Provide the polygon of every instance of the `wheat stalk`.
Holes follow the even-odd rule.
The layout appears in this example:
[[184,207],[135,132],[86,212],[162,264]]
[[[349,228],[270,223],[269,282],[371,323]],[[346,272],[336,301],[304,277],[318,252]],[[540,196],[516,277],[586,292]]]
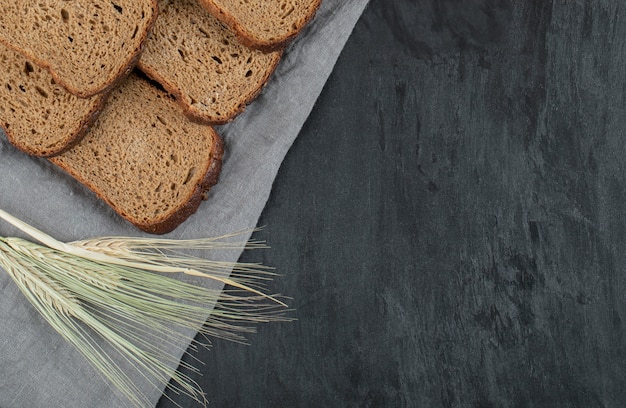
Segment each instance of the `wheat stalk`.
[[[94,367],[136,407],[147,406],[149,402],[129,375],[121,368],[118,361],[124,361],[135,367],[137,375],[159,389],[168,387],[205,405],[206,397],[198,385],[175,368],[180,363],[177,355],[163,353],[164,346],[185,343],[185,333],[191,331],[207,336],[216,336],[239,342],[245,342],[244,334],[254,331],[254,323],[290,320],[284,316],[285,304],[277,296],[266,294],[262,284],[273,276],[271,269],[255,264],[226,263],[193,256],[189,250],[232,249],[241,245],[229,241],[235,234],[219,238],[186,240],[121,237],[110,237],[62,243],[0,209],[0,217],[25,232],[41,244],[17,238],[0,238],[0,265],[12,278],[25,296],[56,331],[83,354]],[[210,279],[232,288],[227,290],[210,289],[168,277],[172,272]],[[265,246],[258,242],[249,242],[245,248],[260,248]],[[104,348],[115,350],[114,358]],[[191,365],[185,368],[196,371]]]

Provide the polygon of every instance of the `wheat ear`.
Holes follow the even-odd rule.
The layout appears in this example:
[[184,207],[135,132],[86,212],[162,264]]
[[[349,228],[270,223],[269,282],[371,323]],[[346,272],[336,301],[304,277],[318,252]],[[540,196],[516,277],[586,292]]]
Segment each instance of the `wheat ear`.
[[[209,260],[186,253],[190,250],[237,247],[227,239],[171,240],[145,238],[115,237],[63,243],[40,231],[0,209],[0,217],[31,236],[43,245],[17,238],[0,238],[0,265],[12,278],[25,296],[56,331],[79,351],[135,407],[147,406],[151,403],[142,392],[138,380],[160,390],[168,387],[205,405],[206,397],[198,385],[187,376],[178,371],[179,356],[176,352],[166,353],[165,349],[175,349],[188,342],[190,333],[221,337],[245,343],[244,333],[253,332],[255,323],[291,320],[284,316],[285,304],[278,296],[264,293],[263,284],[274,275],[271,270],[260,265],[231,263]],[[169,277],[163,274],[179,273],[206,278],[231,286],[231,290],[209,289]],[[251,242],[248,248],[261,248],[263,244]],[[134,370],[131,374],[121,367],[122,362]],[[193,372],[194,367],[186,365]]]

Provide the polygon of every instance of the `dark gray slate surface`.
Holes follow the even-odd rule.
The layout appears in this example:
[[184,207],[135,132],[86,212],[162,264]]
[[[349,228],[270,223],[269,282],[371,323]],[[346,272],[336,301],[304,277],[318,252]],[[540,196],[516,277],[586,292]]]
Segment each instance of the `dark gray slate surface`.
[[[206,363],[199,379],[213,407],[626,407],[626,217],[626,5],[619,1],[423,1],[373,0],[357,26],[307,124],[286,159],[259,224],[267,227],[255,237],[267,240],[272,249],[245,254],[243,259],[273,265],[284,275],[271,285],[274,290],[292,296],[295,322],[261,326],[248,347],[217,341],[211,351],[194,354]],[[184,407],[195,405],[179,398]],[[160,407],[174,406],[163,399]]]

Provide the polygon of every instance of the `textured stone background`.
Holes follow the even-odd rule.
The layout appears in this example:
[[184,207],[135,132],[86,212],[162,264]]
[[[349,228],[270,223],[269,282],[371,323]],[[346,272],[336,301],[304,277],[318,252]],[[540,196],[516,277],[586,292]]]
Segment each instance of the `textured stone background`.
[[[244,260],[267,263],[284,275],[272,282],[271,289],[292,296],[295,322],[261,326],[248,347],[217,341],[211,351],[194,354],[206,363],[199,379],[213,407],[626,407],[626,165],[626,5],[620,1],[412,0],[372,0],[357,26],[306,125],[286,159],[259,225],[267,225],[255,238],[267,240],[272,249],[244,254]],[[164,398],[159,407],[174,406]],[[196,406],[178,397],[184,407]]]

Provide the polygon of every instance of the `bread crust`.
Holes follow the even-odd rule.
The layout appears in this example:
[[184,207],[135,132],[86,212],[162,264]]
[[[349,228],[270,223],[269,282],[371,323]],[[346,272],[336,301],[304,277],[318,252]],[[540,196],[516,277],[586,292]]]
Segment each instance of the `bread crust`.
[[256,88],[255,91],[242,100],[240,104],[233,110],[227,114],[223,115],[225,119],[210,118],[205,115],[198,112],[193,107],[187,100],[185,91],[170,82],[156,70],[151,68],[150,66],[139,61],[137,68],[143,72],[147,77],[158,83],[168,92],[173,95],[177,102],[181,107],[185,115],[193,122],[209,125],[222,125],[231,122],[238,115],[244,111],[247,106],[259,95],[273,74],[279,63],[283,53],[283,48],[277,55]]
[[232,30],[243,45],[266,52],[270,52],[284,47],[297,36],[304,26],[313,19],[321,3],[321,0],[314,0],[310,13],[296,23],[296,28],[292,30],[286,35],[274,41],[268,41],[255,37],[253,33],[249,32],[244,25],[242,25],[238,19],[226,10],[222,9],[215,4],[213,0],[198,0],[200,4],[204,6],[210,13],[225,24]]
[[0,42],[6,46],[23,55],[34,63],[48,71],[54,80],[72,94],[82,98],[88,98],[100,93],[107,93],[123,81],[132,71],[138,62],[146,42],[149,36],[150,31],[156,20],[158,13],[158,7],[157,0],[151,0],[153,12],[150,16],[147,25],[147,29],[142,35],[137,47],[133,50],[125,64],[123,64],[117,74],[113,79],[102,86],[86,90],[74,88],[60,77],[57,72],[53,70],[48,61],[42,59],[37,55],[29,53],[25,50],[17,47],[9,41],[4,38],[0,37]]
[[18,149],[30,155],[42,157],[52,157],[60,154],[72,148],[81,141],[95,122],[106,105],[109,93],[108,92],[97,96],[91,110],[80,122],[75,132],[71,132],[67,138],[59,142],[55,148],[41,151],[30,149],[19,141],[19,138],[12,132],[10,127],[1,126],[7,136],[7,139]]

